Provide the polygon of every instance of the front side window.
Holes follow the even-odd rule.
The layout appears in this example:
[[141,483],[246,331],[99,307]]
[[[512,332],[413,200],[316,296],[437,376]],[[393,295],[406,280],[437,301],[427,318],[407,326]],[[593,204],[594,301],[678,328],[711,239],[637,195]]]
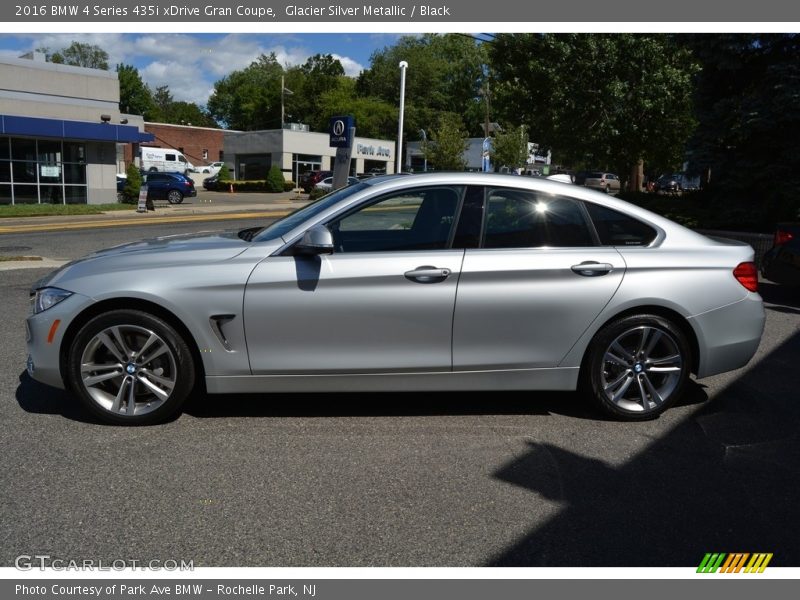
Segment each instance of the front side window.
[[447,248],[462,192],[460,187],[433,187],[395,192],[327,225],[334,235],[335,252],[369,252],[434,250]]
[[483,247],[488,248],[582,247],[595,246],[591,230],[579,203],[567,198],[526,190],[504,189],[489,190],[487,200]]

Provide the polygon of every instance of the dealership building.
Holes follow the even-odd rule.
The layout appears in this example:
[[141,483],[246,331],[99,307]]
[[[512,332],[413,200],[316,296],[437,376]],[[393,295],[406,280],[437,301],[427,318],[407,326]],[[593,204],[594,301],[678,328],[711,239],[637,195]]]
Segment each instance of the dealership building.
[[45,203],[70,204],[116,202],[116,174],[122,165],[122,150],[128,145],[152,142],[153,136],[144,132],[143,119],[119,113],[119,83],[115,72],[49,63],[41,53],[32,53],[20,59],[0,59],[0,175],[0,205]]
[[[336,148],[330,146],[330,137],[328,133],[310,132],[306,125],[289,124],[283,129],[240,132],[224,132],[224,159],[236,179],[246,180],[265,179],[267,173],[274,164],[282,170],[285,179],[297,182],[302,173],[313,170],[331,170],[336,154]],[[379,171],[389,173],[394,173],[395,142],[386,140],[361,137],[355,137],[352,151],[351,172],[357,174]]]

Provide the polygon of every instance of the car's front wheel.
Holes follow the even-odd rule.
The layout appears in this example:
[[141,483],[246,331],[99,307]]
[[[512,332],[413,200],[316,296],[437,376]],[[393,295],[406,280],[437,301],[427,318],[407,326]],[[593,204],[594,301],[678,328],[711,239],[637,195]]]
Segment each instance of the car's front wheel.
[[67,361],[67,384],[91,413],[107,423],[138,425],[157,423],[166,420],[178,411],[194,386],[195,374],[194,362],[188,344],[173,327],[163,320],[149,313],[133,310],[114,310],[94,317],[81,328],[70,345]]
[[183,199],[183,195],[180,191],[176,190],[170,190],[167,195],[167,199],[170,204],[178,204],[182,203]]
[[582,375],[585,390],[603,411],[616,418],[631,421],[640,421],[654,418],[676,402],[682,394],[690,375],[691,357],[690,347],[685,335],[673,322],[657,315],[642,314],[621,318],[605,326],[594,338]]

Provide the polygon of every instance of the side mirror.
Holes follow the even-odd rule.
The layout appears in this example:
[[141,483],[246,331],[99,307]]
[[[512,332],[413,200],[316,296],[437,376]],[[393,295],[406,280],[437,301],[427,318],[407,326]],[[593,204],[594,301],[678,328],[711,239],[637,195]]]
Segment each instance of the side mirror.
[[311,255],[332,254],[334,250],[334,245],[332,233],[323,225],[318,225],[304,232],[302,239],[294,246],[294,254],[299,255]]

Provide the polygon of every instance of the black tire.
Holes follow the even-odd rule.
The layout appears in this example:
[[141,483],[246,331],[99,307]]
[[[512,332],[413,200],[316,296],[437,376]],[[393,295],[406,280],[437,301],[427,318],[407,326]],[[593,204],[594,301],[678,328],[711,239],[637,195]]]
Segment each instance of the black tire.
[[[103,422],[119,425],[148,425],[165,421],[177,413],[194,387],[196,370],[192,354],[186,342],[172,326],[160,318],[143,311],[123,309],[110,311],[94,317],[80,329],[70,345],[66,361],[66,378],[69,389],[76,395],[87,410]],[[86,369],[90,365],[97,368]]]
[[608,324],[597,333],[591,343],[581,373],[581,391],[588,397],[605,413],[617,419],[627,421],[641,421],[653,419],[675,403],[682,395],[690,375],[692,360],[690,344],[682,330],[671,321],[658,315],[640,314],[621,318]]
[[607,184],[605,187],[605,190],[604,190],[606,194],[610,194],[610,185]]
[[174,189],[167,192],[167,199],[170,204],[178,204],[182,203],[184,198],[183,194],[179,191]]
[[148,171],[148,172],[153,173],[153,172],[157,172],[157,168],[155,167],[150,167]]

